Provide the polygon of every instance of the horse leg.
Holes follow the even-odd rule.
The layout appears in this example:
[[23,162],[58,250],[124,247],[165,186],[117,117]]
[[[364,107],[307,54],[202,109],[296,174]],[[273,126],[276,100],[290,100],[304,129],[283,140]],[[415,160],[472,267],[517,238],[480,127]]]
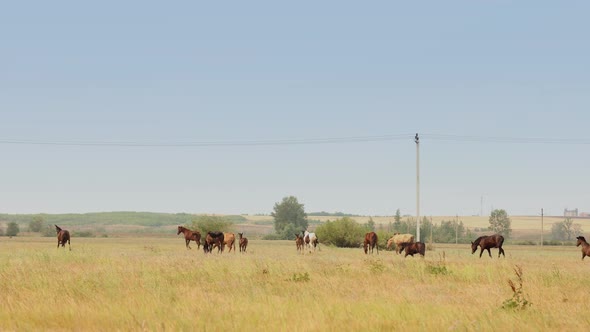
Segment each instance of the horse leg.
[[491,249],[489,248],[487,248],[488,254],[489,252],[489,257],[492,258],[491,251]]
[[187,240],[186,238],[185,241],[187,250],[190,249],[191,249],[190,244],[190,239]]
[[481,258],[484,251],[483,247],[480,252],[479,258],[480,257]]
[[68,241],[69,249],[71,252],[71,244],[69,238]]

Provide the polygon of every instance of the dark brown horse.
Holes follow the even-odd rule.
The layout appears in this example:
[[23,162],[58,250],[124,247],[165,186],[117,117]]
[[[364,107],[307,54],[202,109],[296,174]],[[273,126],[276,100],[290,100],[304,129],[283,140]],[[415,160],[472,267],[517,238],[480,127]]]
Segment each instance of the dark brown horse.
[[200,232],[191,230],[182,226],[178,226],[178,230],[177,235],[178,235],[183,232],[184,236],[187,250],[188,249],[192,249],[189,244],[191,240],[196,242],[199,250],[201,243],[200,244],[201,236]]
[[422,242],[414,242],[412,243],[404,243],[400,244],[401,249],[400,252],[401,254],[401,250],[405,250],[405,256],[403,257],[407,257],[409,255],[413,256],[415,254],[419,254],[424,257],[425,255],[425,251],[426,247],[424,243]]
[[304,251],[304,241],[303,236],[299,234],[295,234],[296,238],[295,241],[297,249],[297,252],[301,251],[302,254]]
[[246,250],[248,243],[248,239],[244,237],[243,238],[243,233],[238,233],[239,239],[239,248],[240,252],[246,252]]
[[224,244],[224,233],[222,232],[208,232],[205,238],[205,242],[203,245],[205,254],[206,253],[211,253],[214,247],[217,246],[218,248],[218,252],[223,252]]
[[502,254],[505,258],[505,253],[502,247],[504,241],[504,237],[499,234],[494,234],[489,236],[482,236],[478,237],[475,241],[471,242],[472,254],[476,251],[478,246],[480,246],[481,250],[479,257],[481,258],[484,250],[488,251],[490,257],[492,257],[490,248],[498,248],[499,252],[498,257]]
[[583,260],[585,256],[590,256],[590,243],[589,245],[583,236],[578,236],[577,238],[577,242],[576,246],[582,246],[581,250],[582,252],[582,260]]
[[374,232],[369,232],[365,234],[364,245],[364,251],[366,255],[369,251],[372,254],[375,247],[377,247],[377,254],[379,253],[378,250],[378,237],[376,233]]
[[67,242],[69,246],[69,250],[71,251],[70,237],[70,234],[68,230],[64,230],[59,227],[60,226],[54,225],[56,228],[57,237],[58,243],[57,242],[57,247],[58,249],[60,245],[65,248],[65,243]]

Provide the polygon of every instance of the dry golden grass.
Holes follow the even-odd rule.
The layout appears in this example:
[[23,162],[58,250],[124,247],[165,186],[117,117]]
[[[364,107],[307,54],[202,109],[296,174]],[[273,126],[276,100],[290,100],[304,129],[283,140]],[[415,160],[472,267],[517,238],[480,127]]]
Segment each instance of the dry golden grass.
[[[361,249],[341,249],[321,246],[321,251],[305,255],[298,255],[293,241],[250,241],[247,254],[204,255],[202,251],[186,250],[182,239],[161,238],[72,238],[72,252],[55,248],[56,240],[52,238],[1,238],[0,243],[0,330],[176,330],[219,331],[223,330],[260,331],[390,331],[405,330],[494,331],[498,330],[527,331],[551,330],[566,331],[588,325],[587,278],[590,261],[581,261],[579,247],[543,248],[520,246],[506,246],[507,258],[497,259],[497,250],[492,251],[494,258],[473,256],[468,246],[438,245],[423,258],[401,257],[392,252],[381,251],[379,255],[366,256]],[[524,296],[533,305],[523,310],[502,309],[503,302],[513,296],[507,280],[516,278],[513,269],[516,264],[522,267]]]

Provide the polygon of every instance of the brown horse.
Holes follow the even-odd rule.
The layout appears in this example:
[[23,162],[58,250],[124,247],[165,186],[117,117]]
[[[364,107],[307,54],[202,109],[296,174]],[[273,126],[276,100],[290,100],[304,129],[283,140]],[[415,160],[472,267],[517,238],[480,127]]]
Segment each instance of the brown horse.
[[369,251],[372,254],[375,247],[377,247],[377,254],[379,253],[378,250],[378,237],[376,233],[374,232],[369,232],[365,234],[364,245],[364,251],[366,255]]
[[196,242],[199,250],[201,243],[200,244],[201,236],[200,232],[191,230],[182,226],[178,226],[178,230],[177,235],[178,235],[183,232],[184,236],[187,250],[188,249],[192,249],[189,244],[191,240]]
[[229,251],[227,252],[231,252],[232,248],[233,248],[235,254],[235,234],[233,233],[224,233],[224,247],[226,244],[229,248]]
[[59,227],[60,226],[54,225],[56,228],[57,237],[58,243],[57,242],[57,247],[58,249],[61,243],[61,247],[65,247],[65,243],[67,242],[69,246],[69,250],[71,251],[70,237],[70,234],[68,230],[64,230]]
[[583,236],[578,236],[577,238],[577,242],[576,246],[582,246],[581,250],[582,252],[582,260],[583,260],[585,256],[590,256],[590,243],[589,245]]
[[498,257],[502,254],[505,258],[505,253],[503,249],[502,250],[502,245],[504,241],[504,237],[499,234],[495,234],[488,236],[482,236],[478,237],[475,241],[471,242],[472,254],[476,251],[478,246],[480,246],[481,250],[479,257],[481,258],[484,250],[488,251],[490,257],[492,257],[490,249],[493,248],[498,248],[499,252]]
[[406,256],[410,255],[413,257],[414,254],[419,254],[424,257],[425,255],[425,251],[426,245],[422,242],[414,242],[412,243],[404,243],[400,244],[401,250],[405,250],[405,256],[403,257],[408,257]]
[[248,243],[248,239],[244,237],[243,238],[243,233],[238,233],[239,239],[239,248],[240,252],[246,252],[246,250]]
[[304,241],[303,236],[299,234],[295,234],[296,238],[295,241],[297,249],[297,252],[301,251],[302,254],[304,251]]
[[205,243],[203,244],[204,252],[207,253],[211,253],[214,247],[217,246],[218,248],[218,253],[223,252],[224,244],[224,233],[222,232],[208,232],[205,238]]

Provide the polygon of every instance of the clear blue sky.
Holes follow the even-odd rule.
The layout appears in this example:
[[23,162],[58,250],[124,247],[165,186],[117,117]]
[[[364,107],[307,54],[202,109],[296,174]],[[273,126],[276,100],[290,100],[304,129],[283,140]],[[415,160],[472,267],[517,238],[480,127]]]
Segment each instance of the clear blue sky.
[[[0,213],[47,213],[112,211],[116,210],[205,213],[269,213],[276,202],[289,195],[297,196],[308,212],[321,210],[376,215],[416,213],[414,132],[421,133],[421,215],[478,215],[482,196],[484,215],[493,207],[506,209],[510,215],[546,213],[560,215],[565,207],[590,212],[590,45],[588,41],[590,4],[586,1],[451,1],[413,2],[301,1],[289,3],[270,2],[199,2],[103,1],[92,3],[72,1],[5,2],[0,11]],[[408,139],[324,144],[242,146],[236,143],[251,141],[303,140],[406,134]],[[13,144],[14,140],[37,142],[100,143],[96,145]],[[199,143],[212,141],[233,143],[225,146],[188,147],[178,143]],[[104,142],[133,142],[149,146],[104,146]],[[541,143],[521,143],[518,138],[541,138]],[[459,139],[447,141],[436,135],[459,135]],[[501,144],[485,137],[513,138]],[[577,144],[558,143],[557,139],[575,139]]]

